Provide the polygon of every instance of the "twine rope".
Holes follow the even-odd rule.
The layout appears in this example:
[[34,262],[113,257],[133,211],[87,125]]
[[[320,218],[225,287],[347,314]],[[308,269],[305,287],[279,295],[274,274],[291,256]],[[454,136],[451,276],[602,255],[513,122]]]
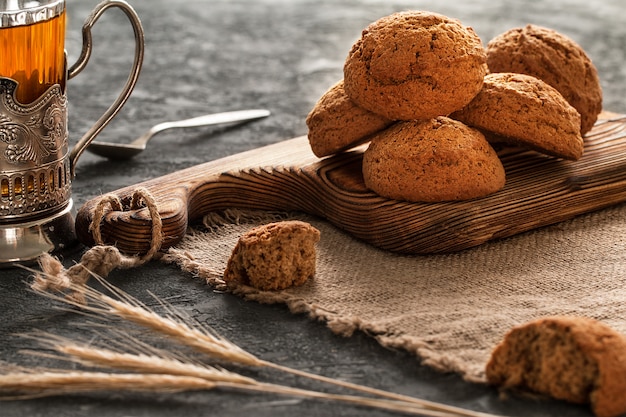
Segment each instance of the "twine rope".
[[133,192],[129,210],[138,210],[146,207],[150,213],[151,223],[151,241],[150,248],[145,254],[129,256],[121,253],[117,247],[105,244],[101,232],[101,224],[107,214],[113,211],[125,211],[122,202],[118,196],[111,194],[104,195],[98,201],[94,210],[89,229],[96,245],[85,252],[79,262],[66,270],[58,258],[46,253],[39,258],[40,272],[36,272],[32,288],[37,291],[52,291],[64,292],[72,285],[79,289],[69,293],[67,297],[78,303],[85,304],[85,299],[83,291],[90,277],[94,274],[104,278],[115,269],[128,269],[140,266],[157,257],[163,242],[162,221],[156,201],[147,189],[139,188]]

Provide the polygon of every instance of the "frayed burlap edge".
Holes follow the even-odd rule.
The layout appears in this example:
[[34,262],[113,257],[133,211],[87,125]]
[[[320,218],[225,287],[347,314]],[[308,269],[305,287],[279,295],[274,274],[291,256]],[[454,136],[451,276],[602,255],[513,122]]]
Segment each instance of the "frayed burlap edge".
[[[434,351],[418,339],[408,336],[386,335],[384,327],[378,327],[364,321],[357,316],[349,316],[328,310],[286,291],[277,292],[260,290],[246,285],[230,286],[226,285],[223,279],[223,267],[215,267],[202,260],[197,260],[189,250],[173,247],[161,258],[162,262],[176,265],[183,271],[203,280],[216,291],[231,293],[248,301],[264,304],[284,304],[291,313],[307,315],[311,319],[323,322],[334,333],[348,338],[355,332],[360,331],[373,337],[384,346],[404,350],[421,358],[423,364],[443,372],[457,372],[470,382],[484,383],[483,368],[472,369],[452,358]],[[248,228],[258,224],[291,219],[313,221],[314,217],[298,212],[262,212],[231,209],[222,212],[208,213],[203,220],[204,231],[191,227],[186,236],[187,240],[218,231],[220,227],[236,225],[241,227],[242,233]]]
[[[269,304],[285,304],[293,314],[303,314],[323,322],[336,334],[349,336],[358,331],[368,334],[384,346],[404,350],[416,355],[425,365],[441,371],[458,373],[467,381],[485,383],[484,367],[491,350],[512,327],[540,317],[563,314],[592,317],[606,322],[622,332],[626,331],[626,307],[622,301],[626,298],[626,230],[621,219],[626,217],[626,206],[622,205],[499,242],[489,243],[460,253],[428,256],[404,256],[383,251],[348,236],[323,220],[301,213],[264,213],[233,210],[223,213],[210,213],[202,228],[192,228],[181,244],[169,250],[162,261],[177,264],[182,270],[206,280],[217,291],[226,291],[250,301]],[[256,225],[286,219],[296,219],[310,222],[322,231],[322,239],[318,245],[318,275],[304,286],[277,292],[260,291],[247,286],[227,287],[222,280],[223,269],[238,236]],[[335,272],[339,275],[353,274],[335,288]],[[351,258],[351,268],[335,268],[336,263]],[[459,350],[451,350],[445,343],[458,338]],[[342,291],[344,295],[329,302],[324,296]],[[396,309],[389,317],[382,308],[390,304]],[[325,247],[329,239],[340,239],[331,249]],[[361,275],[356,271],[352,268],[370,267]],[[485,305],[493,310],[480,317]],[[417,314],[411,315],[413,306],[422,308]],[[442,293],[447,305],[440,305]],[[211,242],[205,247],[207,235]]]

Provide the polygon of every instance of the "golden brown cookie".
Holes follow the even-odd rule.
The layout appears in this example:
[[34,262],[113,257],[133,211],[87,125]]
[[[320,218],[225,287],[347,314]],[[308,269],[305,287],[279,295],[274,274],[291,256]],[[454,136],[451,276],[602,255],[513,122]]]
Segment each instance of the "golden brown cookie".
[[472,199],[486,196],[501,189],[505,183],[505,172],[501,162],[494,150],[480,132],[466,126],[462,123],[445,117],[439,117],[431,120],[398,122],[387,129],[373,136],[370,144],[363,157],[363,174],[366,186],[378,194],[387,198],[417,202],[434,202]]
[[558,316],[544,318],[513,328],[494,350],[486,367],[486,375],[489,383],[505,389],[525,390],[550,396],[556,399],[577,403],[590,403],[594,414],[599,417],[616,417],[626,412],[626,337],[604,324],[591,318]]
[[487,46],[487,61],[490,72],[513,72],[531,75],[544,81],[559,91],[563,96],[581,115],[581,135],[587,133],[594,125],[602,108],[602,91],[597,70],[591,60],[580,46],[570,38],[551,29],[531,25],[521,28],[512,29],[492,39]]
[[368,26],[351,49],[344,65],[344,87],[347,94],[357,105],[392,120],[430,119],[442,115],[447,115],[467,104],[481,88],[486,70],[486,54],[480,39],[471,28],[463,26],[459,21],[436,13],[417,11],[408,11],[393,14],[382,18]]
[[306,122],[308,129],[308,137],[311,148],[314,154],[319,157],[335,154],[368,141],[370,136],[388,126],[393,122],[388,119],[357,106],[345,93],[343,79],[329,89],[318,101],[306,118]]
[[232,285],[243,284],[262,290],[278,290],[304,284],[308,279],[314,276],[316,268],[316,255],[315,244],[320,240],[320,232],[308,223],[294,220],[271,223],[251,229],[239,239],[228,261],[224,274],[224,281]]
[[488,131],[501,137],[496,140],[501,140],[530,148],[549,155],[571,160],[578,160],[583,155],[583,141],[580,131],[580,115],[561,95],[558,91],[539,79],[525,74],[503,73],[494,73],[486,76],[482,90],[463,110],[453,113],[451,117],[484,131],[491,141]]

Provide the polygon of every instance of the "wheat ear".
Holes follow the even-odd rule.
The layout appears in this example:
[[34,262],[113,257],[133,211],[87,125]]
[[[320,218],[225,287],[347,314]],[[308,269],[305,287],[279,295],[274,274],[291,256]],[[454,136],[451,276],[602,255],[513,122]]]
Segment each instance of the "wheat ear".
[[[179,315],[174,312],[168,315],[160,315],[153,311],[143,303],[106,282],[98,277],[99,281],[119,299],[111,297],[90,287],[82,288],[87,303],[83,304],[75,301],[71,298],[66,298],[44,291],[40,293],[50,298],[58,300],[96,315],[107,317],[116,317],[156,331],[182,343],[217,360],[242,364],[250,366],[263,366],[263,361],[218,335],[213,331],[202,326],[198,323],[189,324],[181,319]],[[71,285],[67,289],[71,291],[78,290]]]
[[[22,336],[38,341],[42,346],[56,350],[61,356],[30,351],[28,353],[39,356],[52,357],[56,359],[69,360],[86,366],[99,367],[149,374],[163,374],[194,377],[216,382],[227,382],[252,385],[257,384],[256,380],[241,375],[218,367],[197,363],[188,358],[179,358],[167,352],[146,345],[128,336],[124,338],[127,345],[139,345],[147,352],[131,353],[114,350],[76,342],[67,338],[43,332],[38,332]],[[114,340],[107,340],[107,344],[114,345]]]

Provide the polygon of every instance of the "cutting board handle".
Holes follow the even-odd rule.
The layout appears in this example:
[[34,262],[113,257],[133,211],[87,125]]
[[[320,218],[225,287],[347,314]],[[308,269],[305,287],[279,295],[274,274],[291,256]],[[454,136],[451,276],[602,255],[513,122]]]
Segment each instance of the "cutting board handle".
[[[114,208],[106,209],[98,224],[103,241],[98,243],[116,245],[123,252],[135,254],[141,254],[148,251],[152,242],[153,219],[150,210],[144,200],[140,207],[133,207],[131,203],[138,191],[146,187],[137,187],[130,193],[125,190],[112,193],[113,197],[121,200],[122,209],[120,210]],[[158,197],[155,201],[155,205],[162,224],[162,243],[161,248],[167,248],[178,242],[186,232],[188,221],[188,212],[187,195],[181,187],[171,191],[167,198]],[[95,214],[97,205],[108,199],[98,198],[86,203],[80,210],[76,220],[76,226],[79,238],[85,245],[92,246],[96,244],[92,222],[98,218]],[[147,191],[152,196],[151,191]]]
[[[294,192],[298,187],[298,176],[304,171],[291,169],[291,163],[304,168],[319,161],[311,152],[306,136],[287,141],[202,164],[136,185],[123,188],[111,193],[122,201],[123,210],[111,210],[105,214],[100,223],[100,231],[105,244],[115,244],[122,252],[132,254],[145,253],[150,248],[152,221],[148,208],[130,209],[130,203],[137,188],[145,188],[155,200],[162,223],[164,249],[176,244],[184,237],[189,223],[199,219],[208,212],[236,207],[264,210],[304,210]],[[94,212],[102,197],[98,197],[86,202],[77,212],[76,229],[79,240],[88,246],[95,245],[91,224],[94,218]],[[290,167],[282,166],[289,161]]]

